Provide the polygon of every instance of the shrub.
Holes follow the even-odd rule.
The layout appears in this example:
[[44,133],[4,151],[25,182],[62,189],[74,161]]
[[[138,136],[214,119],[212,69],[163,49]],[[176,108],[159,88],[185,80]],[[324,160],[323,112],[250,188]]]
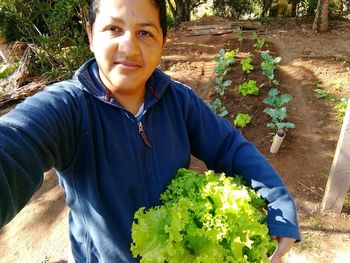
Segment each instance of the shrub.
[[214,0],[213,3],[214,14],[220,16],[234,18],[240,18],[244,15],[247,14],[256,13],[258,5],[257,1],[251,0],[243,1],[245,0]]
[[92,56],[87,41],[85,30],[85,25],[87,10],[87,0],[81,0],[36,1],[5,0],[0,2],[0,29],[7,41],[11,42],[16,41],[23,41],[29,43],[34,53],[32,57],[30,70],[32,74],[47,74],[54,78],[63,79],[70,77],[77,68],[88,58]]

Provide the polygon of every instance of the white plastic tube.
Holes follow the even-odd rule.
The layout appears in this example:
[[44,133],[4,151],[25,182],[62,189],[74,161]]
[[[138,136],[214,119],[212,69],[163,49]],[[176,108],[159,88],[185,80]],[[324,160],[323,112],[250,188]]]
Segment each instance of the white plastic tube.
[[285,132],[282,130],[278,130],[275,135],[271,146],[270,151],[272,153],[277,153],[279,150],[281,144],[285,136]]

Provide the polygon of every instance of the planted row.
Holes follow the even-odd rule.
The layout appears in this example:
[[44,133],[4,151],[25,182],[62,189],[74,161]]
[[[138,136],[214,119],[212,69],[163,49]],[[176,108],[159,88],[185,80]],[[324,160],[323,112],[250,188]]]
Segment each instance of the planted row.
[[[279,90],[275,87],[280,83],[275,77],[275,71],[277,64],[281,61],[280,57],[273,58],[268,52],[264,52],[260,55],[263,60],[260,67],[262,72],[267,78],[269,82],[268,85],[270,88],[268,95],[262,102],[270,106],[266,108],[262,111],[271,117],[271,121],[267,123],[267,126],[272,129],[279,130],[285,130],[295,128],[294,123],[288,122],[284,122],[288,115],[287,114],[287,109],[285,105],[292,100],[292,96],[288,94],[281,94]],[[219,65],[215,68],[215,72],[217,75],[214,89],[217,93],[219,95],[210,106],[214,112],[221,116],[226,116],[228,112],[227,108],[223,104],[221,99],[227,89],[231,86],[232,81],[224,78],[229,70],[229,69],[235,62],[235,56],[239,51],[226,51],[222,48],[214,59]],[[264,85],[258,86],[256,81],[252,79],[249,79],[238,86],[238,92],[243,96],[257,96],[260,92],[260,88]],[[242,59],[240,63],[242,71],[246,74],[250,74],[254,70],[252,55]],[[251,116],[246,113],[239,113],[233,123],[237,127],[245,127],[251,120]]]

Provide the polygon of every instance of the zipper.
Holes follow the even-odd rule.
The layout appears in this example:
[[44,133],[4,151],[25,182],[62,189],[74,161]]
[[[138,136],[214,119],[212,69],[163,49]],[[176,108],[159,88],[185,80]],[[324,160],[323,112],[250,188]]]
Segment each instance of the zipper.
[[144,143],[145,144],[149,147],[152,148],[152,146],[149,142],[145,132],[141,121],[140,121],[136,124],[138,124],[138,127],[139,133]]

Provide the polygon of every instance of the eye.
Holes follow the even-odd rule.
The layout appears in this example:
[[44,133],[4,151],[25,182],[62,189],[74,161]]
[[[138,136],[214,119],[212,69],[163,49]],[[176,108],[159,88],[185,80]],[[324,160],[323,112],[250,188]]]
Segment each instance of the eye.
[[119,27],[112,25],[105,28],[107,29],[104,29],[108,32],[120,32],[121,30]]
[[153,36],[150,32],[142,30],[142,31],[139,32],[139,35],[143,37],[152,37]]

